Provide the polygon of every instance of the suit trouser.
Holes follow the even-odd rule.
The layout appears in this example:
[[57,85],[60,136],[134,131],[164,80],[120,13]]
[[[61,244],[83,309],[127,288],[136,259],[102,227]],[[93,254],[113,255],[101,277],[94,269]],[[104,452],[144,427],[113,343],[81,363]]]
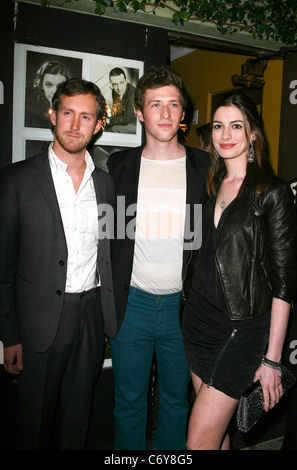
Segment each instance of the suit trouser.
[[17,448],[22,449],[45,449],[52,448],[52,441],[58,407],[60,411],[61,420],[60,427],[60,449],[82,449],[84,446],[88,425],[94,383],[103,362],[104,348],[104,330],[100,299],[100,288],[80,294],[66,294],[59,328],[54,342],[48,351],[39,354],[23,347],[23,370],[20,375],[19,386]]
[[184,350],[179,321],[179,305],[180,293],[158,296],[130,287],[126,311],[123,323],[116,337],[111,340],[111,347],[112,361],[115,377],[115,423],[116,441],[115,448],[125,450],[147,450],[146,435],[148,404],[147,400],[153,353],[156,353],[158,380],[158,395],[159,401],[157,429],[154,439],[154,449],[173,450],[185,450],[186,430],[189,406],[188,401],[189,370],[185,359]]

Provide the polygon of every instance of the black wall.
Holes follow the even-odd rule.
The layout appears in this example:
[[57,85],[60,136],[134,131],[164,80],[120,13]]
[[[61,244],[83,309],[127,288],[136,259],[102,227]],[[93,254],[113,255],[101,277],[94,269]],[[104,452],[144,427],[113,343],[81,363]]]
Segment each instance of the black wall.
[[13,39],[13,5],[11,1],[0,2],[0,79],[3,92],[3,100],[0,101],[0,167],[11,162],[12,158],[12,108],[13,86],[13,50],[14,46]]
[[296,180],[297,178],[297,53],[295,52],[287,56],[284,61],[283,85],[282,100],[282,105],[280,129],[279,163],[278,168],[278,175],[287,181]]
[[13,93],[13,64],[14,42],[57,48],[95,54],[105,55],[143,61],[145,69],[148,65],[166,63],[167,59],[167,32],[161,29],[122,21],[106,19],[98,16],[88,15],[52,8],[41,9],[38,5],[33,5],[22,3],[15,3],[11,0],[0,1],[0,79],[4,87],[4,103],[0,105],[1,140],[0,147],[0,167],[12,162],[12,115]]

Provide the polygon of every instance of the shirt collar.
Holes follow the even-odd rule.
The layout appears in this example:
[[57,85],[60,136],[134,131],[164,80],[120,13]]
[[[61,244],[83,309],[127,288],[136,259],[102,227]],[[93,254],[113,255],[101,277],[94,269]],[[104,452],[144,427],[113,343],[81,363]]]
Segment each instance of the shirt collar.
[[[57,172],[62,170],[62,171],[66,172],[68,167],[68,165],[60,160],[53,150],[53,144],[52,142],[49,146],[48,156],[50,165],[52,171]],[[88,151],[86,151],[85,154],[85,158],[86,166],[85,175],[91,175],[95,168],[95,166],[92,158]]]

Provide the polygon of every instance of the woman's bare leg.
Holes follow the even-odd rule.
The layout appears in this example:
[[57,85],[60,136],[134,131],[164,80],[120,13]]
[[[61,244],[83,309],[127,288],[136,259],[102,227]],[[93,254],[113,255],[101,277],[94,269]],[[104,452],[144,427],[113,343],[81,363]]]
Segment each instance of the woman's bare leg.
[[203,383],[199,377],[192,373],[193,385],[196,393],[196,397],[190,418],[188,432],[187,446],[188,450],[200,450],[198,449],[211,450],[230,449],[229,437],[226,433],[227,428],[230,421],[236,408],[238,401],[228,396],[212,387],[208,387]]

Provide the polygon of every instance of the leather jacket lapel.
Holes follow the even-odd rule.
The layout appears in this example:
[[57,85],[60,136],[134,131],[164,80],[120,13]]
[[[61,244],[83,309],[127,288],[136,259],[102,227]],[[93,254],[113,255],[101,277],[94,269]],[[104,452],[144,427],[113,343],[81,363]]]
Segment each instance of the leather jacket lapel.
[[[217,242],[217,246],[223,243],[237,231],[243,226],[250,222],[253,218],[257,217],[262,214],[262,213],[259,207],[256,203],[253,197],[248,192],[244,191],[243,195],[236,198],[232,203],[232,209],[221,222],[220,226],[220,230],[218,232]],[[228,207],[225,209],[228,210]]]

